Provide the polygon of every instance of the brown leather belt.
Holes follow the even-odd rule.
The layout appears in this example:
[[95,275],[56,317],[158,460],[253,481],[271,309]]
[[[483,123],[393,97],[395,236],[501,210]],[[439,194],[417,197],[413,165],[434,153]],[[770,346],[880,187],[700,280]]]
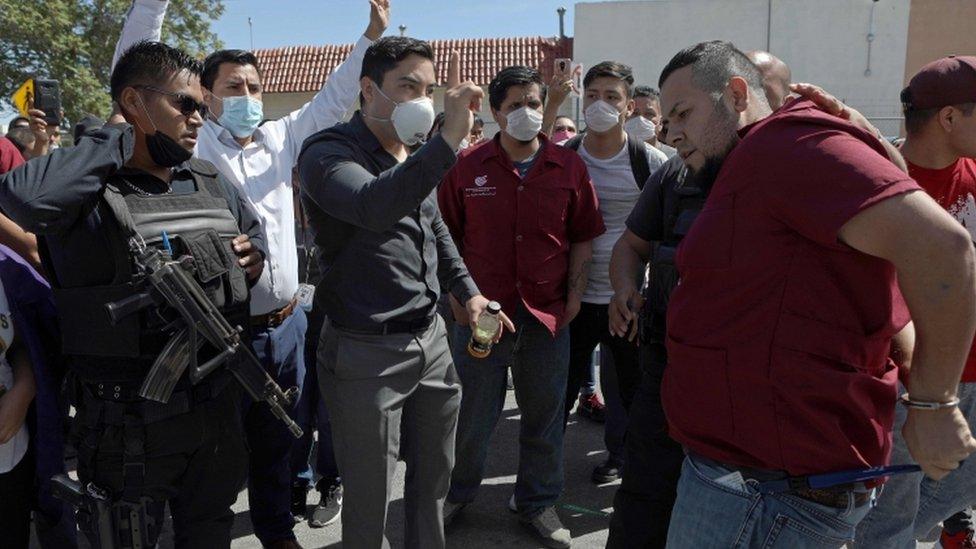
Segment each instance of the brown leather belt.
[[279,326],[288,318],[292,315],[297,304],[297,299],[293,299],[285,306],[277,310],[264,314],[250,317],[250,322],[252,327],[261,328],[274,328]]
[[849,501],[849,495],[853,495],[854,507],[858,508],[871,502],[872,492],[853,491],[848,489],[837,489],[805,489],[789,492],[789,494],[826,506],[836,508],[847,509]]

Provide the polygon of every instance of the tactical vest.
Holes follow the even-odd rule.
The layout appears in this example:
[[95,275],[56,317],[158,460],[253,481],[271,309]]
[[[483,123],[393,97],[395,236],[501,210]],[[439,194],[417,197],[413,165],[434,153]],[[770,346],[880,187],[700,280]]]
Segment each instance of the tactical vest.
[[112,324],[104,305],[148,290],[143,283],[133,258],[129,242],[132,237],[143,240],[147,245],[163,248],[163,232],[167,234],[174,257],[193,256],[194,275],[211,299],[233,325],[247,326],[249,315],[249,291],[244,270],[239,266],[231,241],[240,234],[239,226],[218,183],[216,168],[208,162],[192,159],[188,163],[197,191],[187,194],[164,194],[148,195],[122,192],[129,189],[123,176],[117,175],[109,180],[102,199],[118,223],[104,223],[110,238],[116,278],[109,285],[53,289],[59,312],[64,354],[71,355],[132,359],[148,365],[156,358],[174,330],[170,323],[179,316],[167,306],[150,307]]
[[647,324],[644,333],[644,342],[664,345],[666,332],[666,313],[671,294],[678,284],[679,276],[675,262],[676,252],[681,241],[689,232],[695,220],[701,211],[707,197],[708,190],[694,184],[688,176],[688,168],[684,166],[673,181],[666,182],[663,186],[663,237],[658,246],[654,249],[648,265],[645,298],[644,320]]

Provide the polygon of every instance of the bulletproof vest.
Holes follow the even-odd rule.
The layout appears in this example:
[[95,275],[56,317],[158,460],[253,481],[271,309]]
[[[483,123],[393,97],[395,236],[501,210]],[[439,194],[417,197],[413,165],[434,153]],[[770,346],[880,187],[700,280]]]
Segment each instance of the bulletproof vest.
[[679,276],[675,262],[677,247],[690,230],[695,220],[701,211],[707,197],[708,190],[693,183],[693,178],[687,177],[688,171],[686,167],[682,168],[673,181],[667,181],[663,186],[663,237],[658,246],[654,249],[648,265],[645,295],[647,330],[645,338],[650,342],[664,344],[666,335],[665,322],[667,308],[671,294],[678,283]]
[[162,349],[174,330],[171,323],[179,317],[168,305],[150,307],[112,324],[104,305],[148,290],[135,264],[129,242],[132,237],[143,240],[149,246],[163,248],[163,232],[167,235],[174,258],[192,255],[195,277],[209,297],[233,325],[247,326],[249,314],[249,291],[245,274],[239,265],[231,242],[241,232],[218,183],[216,168],[207,162],[191,158],[189,165],[196,188],[194,193],[146,195],[121,192],[129,189],[122,175],[114,175],[107,183],[103,198],[107,211],[113,214],[117,223],[104,223],[105,230],[109,231],[116,276],[110,285],[53,289],[59,312],[64,354],[135,359],[151,363]]

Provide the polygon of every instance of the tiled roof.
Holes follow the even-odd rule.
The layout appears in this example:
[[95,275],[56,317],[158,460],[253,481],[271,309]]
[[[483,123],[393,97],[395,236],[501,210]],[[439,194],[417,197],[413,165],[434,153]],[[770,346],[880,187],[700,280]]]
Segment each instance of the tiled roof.
[[[520,64],[534,67],[540,70],[545,81],[551,78],[556,58],[572,58],[573,38],[563,38],[525,37],[519,38],[501,38],[446,40],[435,40],[430,42],[434,51],[439,81],[445,82],[449,56],[453,50],[461,51],[462,67],[462,77],[471,79],[478,85],[486,86],[497,72],[508,66]],[[255,54],[262,69],[265,93],[313,92],[320,89],[329,75],[351,52],[353,45],[326,45],[322,46],[303,46],[256,50]]]

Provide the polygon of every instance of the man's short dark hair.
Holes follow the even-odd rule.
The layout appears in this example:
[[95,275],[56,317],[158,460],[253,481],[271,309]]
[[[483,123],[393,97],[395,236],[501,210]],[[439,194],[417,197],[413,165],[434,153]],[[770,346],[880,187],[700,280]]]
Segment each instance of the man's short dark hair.
[[517,86],[525,86],[533,84],[539,85],[541,98],[544,102],[546,95],[546,88],[538,70],[526,66],[514,65],[503,69],[493,78],[488,87],[489,95],[489,105],[496,111],[500,110],[510,88]]
[[[902,90],[900,99],[902,103],[906,130],[907,135],[918,135],[924,128],[944,107],[940,107],[925,109],[917,109],[911,107],[911,95],[909,87]],[[965,116],[971,116],[976,108],[976,103],[967,103],[953,106],[961,110]]]
[[17,116],[11,120],[8,124],[8,128],[12,128],[16,127],[21,124],[23,124],[23,127],[30,127],[30,121],[27,117],[21,116]]
[[187,72],[198,77],[202,71],[202,66],[200,62],[181,50],[159,42],[149,41],[141,41],[129,48],[119,59],[112,73],[110,82],[111,96],[113,100],[118,101],[122,90],[128,87],[136,85],[159,85],[180,72]]
[[647,85],[638,85],[633,88],[633,98],[650,98],[659,101],[660,99],[660,93],[657,89]]
[[738,49],[730,42],[717,40],[700,43],[685,49],[676,54],[663,69],[658,84],[660,89],[673,72],[688,66],[692,66],[692,80],[701,89],[717,98],[724,90],[729,80],[737,76],[745,79],[751,91],[762,101],[766,103],[762,73],[743,52]]
[[429,43],[414,38],[393,36],[382,38],[371,45],[365,53],[362,65],[360,77],[368,77],[379,86],[382,86],[386,73],[395,68],[399,62],[411,55],[418,55],[429,60],[434,61],[433,51]]
[[253,65],[258,72],[259,77],[262,76],[256,56],[251,51],[236,49],[225,49],[213,53],[206,58],[203,63],[203,71],[201,75],[201,85],[211,91],[212,90],[221,66],[226,63],[229,63],[242,66],[249,65]]
[[35,137],[30,128],[24,127],[16,127],[9,130],[6,135],[7,139],[12,142],[19,152],[23,155],[30,144],[34,141]]
[[624,82],[626,90],[626,94],[629,99],[633,96],[633,91],[634,79],[632,67],[621,63],[610,61],[605,61],[595,65],[587,71],[583,81],[584,90],[597,78],[606,77],[618,79]]

